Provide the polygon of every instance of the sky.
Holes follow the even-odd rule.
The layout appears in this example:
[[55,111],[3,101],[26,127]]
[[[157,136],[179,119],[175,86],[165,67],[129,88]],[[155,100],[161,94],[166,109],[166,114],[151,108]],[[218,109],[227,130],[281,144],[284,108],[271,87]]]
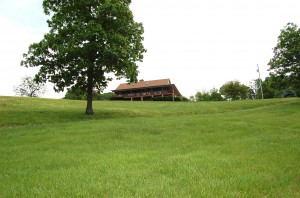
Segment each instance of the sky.
[[[139,64],[139,79],[152,80],[169,78],[184,96],[188,97],[194,95],[199,91],[209,90],[213,88],[219,89],[224,83],[233,80],[237,80],[246,85],[251,81],[258,78],[257,65],[259,65],[262,79],[268,76],[268,63],[273,55],[272,49],[276,44],[281,29],[290,21],[300,26],[300,0],[294,0],[179,0],[132,0],[131,8],[135,21],[143,23],[145,31],[144,36],[144,45],[147,50],[143,62]],[[22,54],[27,52],[28,46],[32,43],[40,41],[48,30],[46,21],[48,17],[43,13],[42,0],[0,0],[0,96],[14,96],[14,86],[20,84],[21,78],[25,76],[33,76],[39,69],[21,67]],[[65,93],[54,93],[52,86],[49,82],[47,92],[43,97],[48,98],[62,98]],[[126,79],[111,81],[104,92],[108,92],[116,88],[121,83],[125,83]]]

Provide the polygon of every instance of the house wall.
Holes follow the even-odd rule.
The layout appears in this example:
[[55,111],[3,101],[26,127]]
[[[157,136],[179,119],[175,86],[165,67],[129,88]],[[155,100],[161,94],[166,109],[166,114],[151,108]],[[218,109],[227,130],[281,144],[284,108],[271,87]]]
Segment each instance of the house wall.
[[[152,97],[156,97],[161,96],[159,97],[169,96],[174,94],[172,86],[167,86],[163,87],[159,87],[145,88],[130,90],[114,91],[115,94],[114,94],[112,98],[114,99],[115,98],[129,100],[127,99],[133,100],[137,99],[142,100],[148,100],[154,98]],[[176,96],[175,94],[174,96]]]

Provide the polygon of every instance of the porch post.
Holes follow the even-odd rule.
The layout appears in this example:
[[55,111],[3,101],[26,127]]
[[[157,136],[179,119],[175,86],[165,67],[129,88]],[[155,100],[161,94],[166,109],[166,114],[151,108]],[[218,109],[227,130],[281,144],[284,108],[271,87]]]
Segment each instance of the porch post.
[[175,100],[174,87],[172,84],[172,93],[173,103]]

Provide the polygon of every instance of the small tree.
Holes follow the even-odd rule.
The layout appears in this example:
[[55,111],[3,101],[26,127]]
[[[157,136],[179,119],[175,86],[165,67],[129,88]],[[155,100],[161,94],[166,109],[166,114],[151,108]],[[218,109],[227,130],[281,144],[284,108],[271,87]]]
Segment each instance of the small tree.
[[238,81],[230,81],[226,83],[220,88],[220,93],[226,97],[228,99],[234,100],[245,99],[247,98],[247,96],[249,88],[248,86],[242,84]]
[[46,87],[45,83],[39,83],[35,82],[33,78],[31,77],[26,76],[21,79],[21,84],[17,86],[14,88],[14,92],[15,92],[17,96],[22,96],[35,97],[39,97],[45,93],[46,91]]
[[223,101],[224,100],[222,96],[216,88],[212,88],[214,89],[210,90],[210,93],[211,101]]
[[219,93],[217,89],[214,88],[209,91],[207,91],[197,92],[195,96],[197,102],[198,101],[220,101],[224,100],[220,93]]
[[198,101],[210,101],[210,96],[209,92],[205,91],[201,91],[203,92],[197,92],[195,96],[197,102]]

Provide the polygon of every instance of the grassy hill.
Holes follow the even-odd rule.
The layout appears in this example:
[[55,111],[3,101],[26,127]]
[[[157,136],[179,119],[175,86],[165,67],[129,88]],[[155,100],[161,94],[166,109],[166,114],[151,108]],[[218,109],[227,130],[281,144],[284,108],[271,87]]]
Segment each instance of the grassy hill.
[[0,97],[0,197],[196,197],[300,197],[300,98],[227,102],[177,102],[135,102],[113,101],[94,101],[95,116],[84,116],[86,101],[78,101],[42,99],[7,97]]

